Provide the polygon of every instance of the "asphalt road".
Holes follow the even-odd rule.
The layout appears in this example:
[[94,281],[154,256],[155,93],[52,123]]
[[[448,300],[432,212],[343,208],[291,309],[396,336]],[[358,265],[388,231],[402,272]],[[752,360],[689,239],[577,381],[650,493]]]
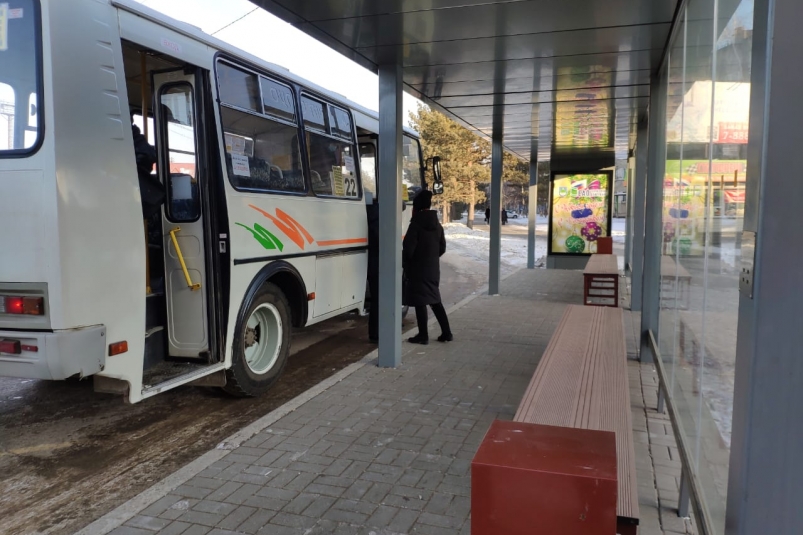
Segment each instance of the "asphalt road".
[[[239,429],[266,414],[375,349],[367,340],[367,318],[348,315],[294,332],[289,362],[279,382],[267,395],[254,399],[234,399],[215,389],[184,386],[133,405],[125,405],[121,397],[94,393],[91,381],[53,382],[0,378],[0,532],[4,535],[31,534],[67,534],[76,531],[199,456]],[[472,261],[447,255],[442,263],[442,297],[447,307],[475,291],[485,282],[487,267]],[[406,328],[413,327],[414,314],[410,313],[405,322]]]

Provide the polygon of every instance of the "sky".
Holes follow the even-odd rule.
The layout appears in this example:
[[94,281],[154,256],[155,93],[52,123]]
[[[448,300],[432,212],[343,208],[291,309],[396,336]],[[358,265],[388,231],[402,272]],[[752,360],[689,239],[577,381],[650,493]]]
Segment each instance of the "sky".
[[[169,16],[201,28],[205,32],[269,62],[285,67],[294,73],[333,92],[338,93],[372,110],[378,110],[378,80],[376,75],[299,30],[246,0],[139,0],[145,5]],[[404,98],[404,119],[406,124],[409,111],[415,111],[418,100],[405,93]]]

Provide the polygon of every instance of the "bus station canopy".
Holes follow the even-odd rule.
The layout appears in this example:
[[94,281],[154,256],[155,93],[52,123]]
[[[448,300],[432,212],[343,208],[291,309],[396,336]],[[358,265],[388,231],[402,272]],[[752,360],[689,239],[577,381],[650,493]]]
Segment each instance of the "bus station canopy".
[[504,121],[504,147],[524,159],[541,161],[562,157],[601,157],[612,161],[626,159],[635,142],[636,123],[647,111],[651,75],[657,71],[663,59],[679,0],[375,0],[366,2],[349,0],[252,0],[258,5],[376,73],[380,64],[396,63],[402,65],[405,90],[483,135],[491,136],[494,116]]

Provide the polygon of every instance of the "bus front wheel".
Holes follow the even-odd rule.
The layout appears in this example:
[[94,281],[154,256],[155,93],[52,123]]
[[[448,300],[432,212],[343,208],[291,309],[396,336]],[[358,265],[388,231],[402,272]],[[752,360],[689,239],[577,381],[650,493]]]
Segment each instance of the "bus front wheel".
[[257,396],[270,389],[280,375],[288,359],[290,344],[290,331],[291,318],[290,307],[284,294],[275,284],[265,283],[253,297],[250,304],[238,319],[233,348],[232,365],[227,372],[227,383],[224,388],[228,393],[241,397]]

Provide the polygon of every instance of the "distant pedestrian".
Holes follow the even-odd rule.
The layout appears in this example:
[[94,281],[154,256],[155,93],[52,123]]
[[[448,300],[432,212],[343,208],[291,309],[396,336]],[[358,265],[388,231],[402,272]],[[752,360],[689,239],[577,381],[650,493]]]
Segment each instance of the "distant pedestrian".
[[446,251],[446,244],[444,231],[437,218],[437,213],[431,210],[432,193],[428,191],[422,191],[413,201],[413,214],[403,242],[403,263],[407,286],[404,296],[404,304],[415,307],[418,330],[418,334],[410,338],[408,342],[427,345],[429,341],[427,324],[428,318],[427,306],[431,307],[441,328],[441,335],[437,340],[443,342],[452,341],[453,337],[445,309],[442,304],[439,289],[440,272],[439,259]]
[[503,209],[501,211],[501,219],[502,225],[506,225],[508,221],[508,217],[507,210]]
[[488,206],[485,210],[485,223],[488,223],[490,220],[490,209]]

